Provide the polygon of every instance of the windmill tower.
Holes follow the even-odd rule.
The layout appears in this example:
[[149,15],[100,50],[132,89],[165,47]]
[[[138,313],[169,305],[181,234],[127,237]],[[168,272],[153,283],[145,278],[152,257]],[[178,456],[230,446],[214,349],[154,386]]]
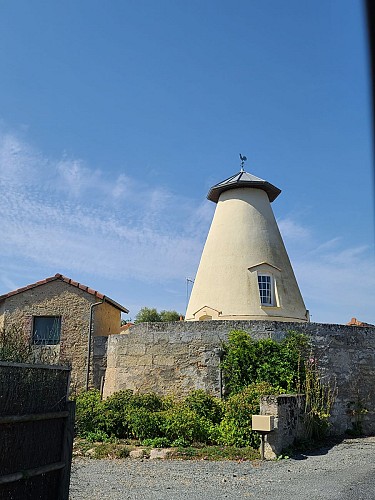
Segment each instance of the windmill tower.
[[206,197],[217,204],[215,212],[203,251],[185,317],[186,321],[209,320],[261,320],[306,322],[310,319],[305,306],[273,213],[271,204],[281,192],[276,186],[245,171],[244,166],[245,157],[241,156],[241,171],[213,186]]

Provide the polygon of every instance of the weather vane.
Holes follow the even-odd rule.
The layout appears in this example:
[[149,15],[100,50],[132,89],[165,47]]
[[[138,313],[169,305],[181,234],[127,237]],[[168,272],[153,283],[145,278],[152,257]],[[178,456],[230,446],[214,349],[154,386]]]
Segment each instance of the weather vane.
[[239,155],[241,162],[241,172],[244,172],[244,162],[247,161],[247,157],[246,156],[242,156],[241,152]]

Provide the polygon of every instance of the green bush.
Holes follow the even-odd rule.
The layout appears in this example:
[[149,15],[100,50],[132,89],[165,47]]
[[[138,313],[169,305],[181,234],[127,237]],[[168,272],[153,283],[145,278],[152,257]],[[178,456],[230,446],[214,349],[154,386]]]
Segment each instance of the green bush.
[[118,438],[131,438],[131,433],[127,416],[127,409],[129,408],[131,400],[133,396],[133,392],[129,390],[124,390],[113,394],[103,402],[103,429],[108,435],[117,437]]
[[[103,420],[104,424],[103,428],[108,435],[115,436],[119,438],[126,438],[137,437],[139,440],[147,437],[153,437],[159,434],[150,435],[151,430],[159,428],[155,417],[152,417],[152,413],[163,409],[163,399],[153,393],[143,394],[135,394],[130,390],[122,390],[108,397],[103,404]],[[138,415],[143,415],[145,420],[143,425]]]
[[251,427],[253,414],[259,414],[260,396],[277,393],[277,389],[273,388],[270,384],[266,382],[256,384],[252,384],[236,394],[229,397],[225,404],[225,414],[218,428],[219,432],[217,439],[220,444],[239,447],[250,446],[257,448],[259,445],[259,438],[258,433],[252,431]]
[[152,412],[144,408],[132,408],[127,415],[127,420],[132,438],[143,440],[149,438],[163,437],[163,431],[162,427],[163,419],[161,412]]
[[190,444],[189,442],[182,438],[176,438],[171,444],[172,447],[186,448],[186,447],[190,446]]
[[145,446],[155,448],[163,448],[171,446],[171,443],[167,438],[163,437],[155,437],[157,438],[150,439],[146,439],[142,441],[142,445]]
[[172,442],[178,439],[181,439],[190,444],[194,442],[199,442],[206,443],[210,442],[211,429],[213,424],[207,418],[199,416],[196,412],[182,404],[165,413],[164,429],[165,435]]
[[101,396],[98,390],[93,389],[89,391],[78,394],[75,399],[76,401],[76,409],[75,426],[77,435],[84,437],[89,433],[94,433],[99,430],[103,430],[103,404],[101,400]]
[[184,406],[195,412],[198,416],[203,417],[207,419],[213,423],[218,423],[221,421],[223,414],[223,409],[221,401],[202,390],[195,390],[190,393],[184,400]]
[[129,402],[129,406],[136,408],[142,408],[154,412],[164,409],[164,405],[163,398],[154,393],[146,393],[144,394],[133,394]]
[[93,443],[94,442],[109,442],[110,440],[109,436],[103,431],[99,429],[98,429],[94,432],[86,432],[85,439],[89,442]]
[[290,331],[280,343],[270,339],[253,340],[246,331],[230,331],[228,341],[224,346],[224,357],[221,365],[223,370],[226,394],[230,395],[238,392],[250,384],[265,381],[287,392],[296,392],[301,385],[304,379],[304,362],[308,348],[308,340],[305,335]]

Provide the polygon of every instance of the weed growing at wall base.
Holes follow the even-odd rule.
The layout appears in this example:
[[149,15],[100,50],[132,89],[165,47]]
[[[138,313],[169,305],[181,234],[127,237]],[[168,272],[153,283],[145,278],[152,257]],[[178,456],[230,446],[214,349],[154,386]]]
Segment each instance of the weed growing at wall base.
[[365,404],[365,401],[358,391],[357,397],[354,401],[350,401],[347,405],[347,413],[350,418],[351,424],[351,428],[346,429],[346,434],[354,436],[363,436],[363,420],[364,416],[369,412]]
[[330,417],[333,404],[335,400],[337,391],[335,383],[323,383],[321,378],[317,360],[311,356],[305,363],[305,377],[303,389],[306,396],[305,409],[305,414],[304,418],[307,437],[316,440],[321,440],[326,434],[328,430]]

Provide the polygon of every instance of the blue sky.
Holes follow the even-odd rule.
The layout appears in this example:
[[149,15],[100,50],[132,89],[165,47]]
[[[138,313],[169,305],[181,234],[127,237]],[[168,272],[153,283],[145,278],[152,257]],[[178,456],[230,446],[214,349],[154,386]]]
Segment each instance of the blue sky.
[[278,186],[283,194],[272,204],[306,304],[315,322],[345,323],[353,316],[375,324],[375,297],[373,193],[370,98],[366,32],[360,0],[236,0],[158,0],[66,1],[15,0],[0,3],[0,191],[0,218],[2,237],[0,243],[0,294],[59,272],[94,288],[126,306],[132,319],[142,305],[184,312],[186,305],[186,277],[194,277],[215,206],[205,198],[210,186],[239,171],[239,152],[248,156],[246,170]]

